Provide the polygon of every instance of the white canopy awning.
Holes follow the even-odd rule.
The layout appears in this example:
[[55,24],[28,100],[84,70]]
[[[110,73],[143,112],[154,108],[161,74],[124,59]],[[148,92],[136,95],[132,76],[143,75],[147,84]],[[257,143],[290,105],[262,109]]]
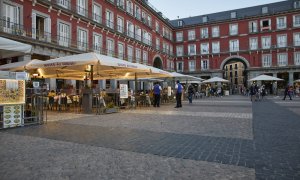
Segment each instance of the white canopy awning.
[[20,56],[25,54],[29,54],[31,52],[32,46],[27,44],[22,43],[5,38],[1,37],[0,38],[0,59],[3,58],[7,58],[11,57]]
[[93,80],[102,79],[134,79],[136,75],[139,78],[150,78],[165,77],[170,76],[168,72],[149,66],[137,63],[133,63],[112,57],[99,54],[95,53],[83,53],[85,54],[72,55],[40,62],[35,63],[30,65],[33,67],[38,68],[38,72],[45,78],[51,78],[70,79],[83,80],[87,73],[91,69],[91,65],[93,65]]
[[293,82],[300,82],[300,79],[296,80]]
[[203,83],[208,83],[221,82],[230,82],[227,80],[222,78],[216,77],[212,77],[214,78],[211,78],[207,80],[203,81]]
[[281,81],[284,80],[276,77],[265,75],[260,75],[256,77],[249,80],[250,81]]
[[177,80],[182,81],[199,81],[199,82],[204,80],[204,79],[196,77],[189,75],[187,75],[175,72],[170,73],[173,75],[171,76]]
[[0,66],[0,70],[6,71],[4,70],[11,71],[23,71],[28,70],[35,69],[37,68],[32,68],[31,65],[33,64],[43,62],[40,60],[25,60],[23,61],[12,63],[7,64]]

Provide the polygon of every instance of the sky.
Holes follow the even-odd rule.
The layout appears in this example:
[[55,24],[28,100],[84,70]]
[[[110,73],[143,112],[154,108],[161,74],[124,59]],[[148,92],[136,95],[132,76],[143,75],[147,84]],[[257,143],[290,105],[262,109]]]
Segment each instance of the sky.
[[259,5],[276,2],[282,1],[284,0],[148,0],[155,8],[163,13],[163,15],[172,20],[180,18],[186,18],[186,17],[202,15],[207,14],[236,9],[254,6]]

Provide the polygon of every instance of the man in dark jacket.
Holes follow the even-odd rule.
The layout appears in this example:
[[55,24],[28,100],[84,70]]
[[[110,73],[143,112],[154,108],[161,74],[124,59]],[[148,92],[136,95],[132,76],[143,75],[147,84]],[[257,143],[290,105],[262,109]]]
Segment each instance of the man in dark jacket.
[[288,84],[285,89],[284,96],[283,100],[285,100],[286,96],[288,95],[290,99],[291,100],[292,100],[291,95]]
[[179,108],[182,107],[181,98],[182,96],[183,86],[181,85],[179,80],[177,80],[177,82],[175,86],[176,96],[176,104],[175,108]]
[[156,83],[155,84],[153,90],[154,98],[154,102],[153,106],[156,107],[160,107],[160,101],[161,91],[162,89],[158,82]]
[[194,88],[192,84],[190,84],[188,88],[188,98],[190,105],[192,103],[192,99],[195,91],[194,92]]

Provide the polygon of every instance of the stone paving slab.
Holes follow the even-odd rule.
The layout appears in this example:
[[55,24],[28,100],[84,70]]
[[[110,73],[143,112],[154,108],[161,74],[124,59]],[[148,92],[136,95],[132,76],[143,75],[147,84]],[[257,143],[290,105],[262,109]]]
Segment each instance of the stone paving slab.
[[159,157],[154,155],[115,150],[104,148],[73,143],[26,136],[22,136],[5,133],[0,133],[0,139],[2,143],[0,150],[0,169],[1,179],[9,180],[10,179],[21,179],[25,180],[40,179],[87,179],[92,180],[101,179],[105,180],[114,179],[118,180],[121,179],[217,179],[255,179],[254,170],[247,168],[214,163],[174,158]]
[[96,116],[89,118],[85,120],[79,119],[74,119],[67,121],[62,122],[65,123],[78,124],[94,126],[111,127],[120,127],[134,129],[140,129],[153,131],[158,132],[167,132],[181,134],[191,134],[207,136],[222,137],[238,138],[247,139],[253,139],[252,126],[252,119],[242,118],[233,118],[230,116],[221,118],[221,117],[198,116],[190,115],[194,112],[186,112],[186,114],[181,116],[167,115],[170,113],[162,114],[157,113],[159,112],[149,111],[137,111],[137,113],[133,113],[127,112],[108,115]]

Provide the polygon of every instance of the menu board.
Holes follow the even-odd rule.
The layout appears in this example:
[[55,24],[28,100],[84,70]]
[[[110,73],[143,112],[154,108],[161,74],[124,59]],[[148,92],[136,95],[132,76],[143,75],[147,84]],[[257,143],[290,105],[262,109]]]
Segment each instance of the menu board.
[[128,98],[128,85],[126,84],[120,84],[120,98]]
[[0,79],[0,104],[4,104],[2,105],[9,104],[21,104],[25,103],[25,81],[23,80],[14,80],[6,79],[8,80]]
[[22,114],[23,110],[22,109],[22,105],[5,105],[3,109],[3,128],[6,128],[20,126],[22,125]]

